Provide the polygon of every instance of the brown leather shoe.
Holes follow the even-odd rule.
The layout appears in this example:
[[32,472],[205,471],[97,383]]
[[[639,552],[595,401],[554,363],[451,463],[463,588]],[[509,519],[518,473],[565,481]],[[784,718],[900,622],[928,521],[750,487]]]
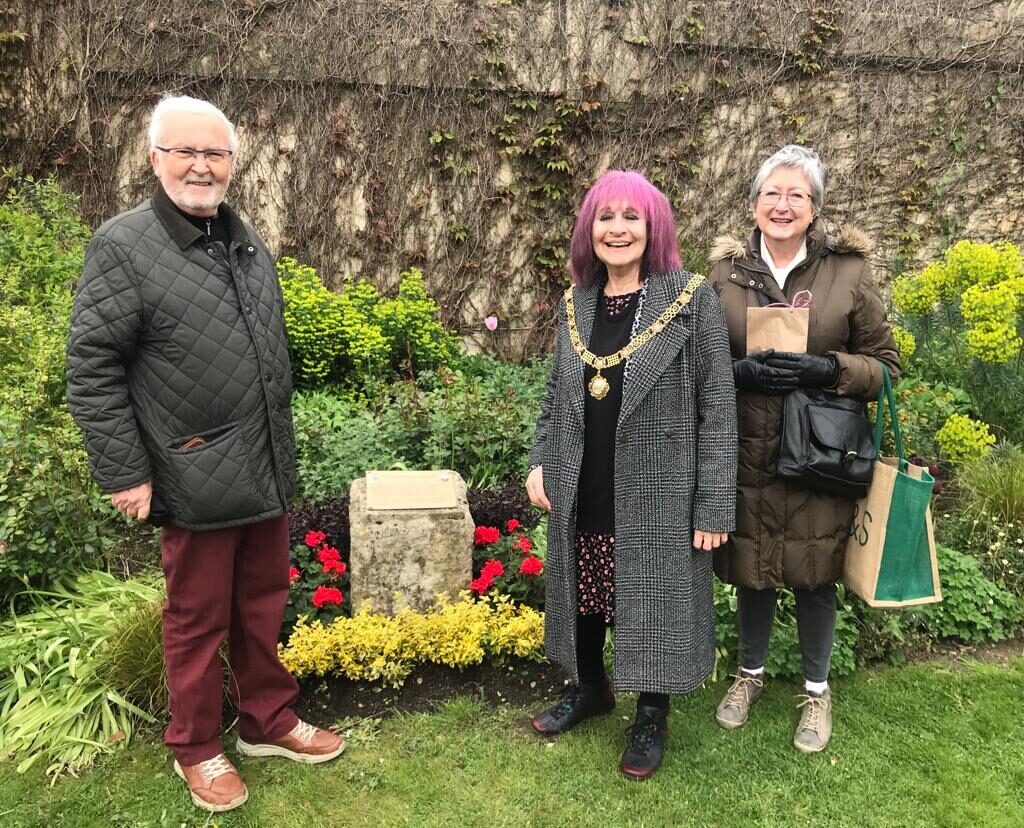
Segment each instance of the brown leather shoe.
[[188,784],[193,803],[199,808],[213,812],[221,812],[231,810],[244,804],[248,798],[248,791],[237,771],[223,753],[213,758],[197,764],[181,766],[178,761],[174,761],[174,772]]
[[237,742],[237,749],[244,755],[257,757],[266,756],[280,756],[300,763],[317,764],[333,759],[342,753],[346,746],[343,739],[330,731],[318,728],[300,720],[298,724],[286,735],[271,742],[249,743],[239,738]]

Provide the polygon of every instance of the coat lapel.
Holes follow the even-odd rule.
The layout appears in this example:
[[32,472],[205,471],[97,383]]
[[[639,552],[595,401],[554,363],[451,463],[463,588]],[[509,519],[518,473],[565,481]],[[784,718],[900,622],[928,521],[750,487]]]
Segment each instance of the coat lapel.
[[[573,287],[573,295],[576,325],[582,342],[586,344],[590,341],[595,316],[598,293],[601,289],[597,284],[587,288]],[[584,401],[584,364],[575,352],[570,352],[570,366],[568,372],[569,381],[568,388],[572,407],[578,418],[581,430],[585,424]]]
[[[667,327],[633,355],[627,366],[628,375],[624,379],[623,394],[618,423],[622,424],[637,407],[681,349],[689,336],[689,317],[693,309],[688,303]],[[649,280],[640,322],[637,327],[638,333],[643,331],[653,323],[677,297],[672,280],[665,277],[654,277]]]

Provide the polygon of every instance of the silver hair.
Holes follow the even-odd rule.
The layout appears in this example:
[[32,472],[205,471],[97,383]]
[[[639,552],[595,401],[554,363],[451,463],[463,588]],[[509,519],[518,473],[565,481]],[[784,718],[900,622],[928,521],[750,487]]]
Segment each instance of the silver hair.
[[155,107],[151,115],[148,135],[151,150],[155,149],[160,140],[161,129],[165,118],[173,113],[185,113],[210,115],[221,118],[229,131],[229,148],[233,153],[237,151],[238,142],[234,125],[221,110],[211,103],[207,101],[187,96],[169,96],[162,99]]
[[779,167],[795,168],[801,170],[810,184],[812,204],[816,215],[820,214],[823,207],[827,175],[826,171],[816,151],[800,145],[790,144],[783,147],[762,163],[752,183],[749,196],[750,208],[754,208],[759,194],[767,178]]

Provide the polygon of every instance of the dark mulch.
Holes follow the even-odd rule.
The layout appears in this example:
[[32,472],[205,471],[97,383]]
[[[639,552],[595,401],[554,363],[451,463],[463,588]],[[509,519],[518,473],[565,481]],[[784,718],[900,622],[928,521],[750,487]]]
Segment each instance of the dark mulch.
[[300,681],[300,698],[295,710],[299,716],[313,722],[328,724],[347,717],[381,717],[398,712],[419,712],[433,710],[439,703],[458,696],[468,696],[482,700],[492,706],[506,705],[530,709],[559,694],[564,687],[565,676],[560,670],[546,663],[511,658],[503,663],[488,662],[461,670],[435,665],[425,665],[415,670],[399,688],[383,687],[380,683],[356,682],[331,676]]
[[[436,665],[425,665],[414,671],[400,688],[383,687],[380,683],[356,682],[331,676],[300,681],[301,695],[295,711],[306,720],[326,725],[341,719],[383,717],[399,712],[417,712],[430,711],[446,700],[461,696],[477,698],[492,706],[506,705],[529,710],[537,709],[564,690],[566,675],[551,664],[511,658],[503,663],[487,662],[461,671]],[[1011,659],[1024,658],[1024,638],[1015,638],[1007,641],[974,646],[947,644],[927,652],[913,653],[910,662],[947,661],[953,669],[961,669],[969,660],[1006,665]]]

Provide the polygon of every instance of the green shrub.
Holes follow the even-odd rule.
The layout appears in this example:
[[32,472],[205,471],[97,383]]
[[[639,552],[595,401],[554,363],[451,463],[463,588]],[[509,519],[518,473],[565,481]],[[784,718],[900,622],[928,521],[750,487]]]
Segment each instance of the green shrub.
[[64,406],[64,350],[69,327],[74,283],[82,270],[85,247],[91,234],[77,216],[77,199],[65,193],[52,181],[36,182],[7,170],[4,175],[13,180],[0,207],[0,373],[4,382],[4,402],[10,409],[44,423]]
[[1,405],[0,410],[0,575],[0,595],[9,596],[29,585],[44,588],[102,559],[118,522],[117,513],[92,482],[80,433],[64,408],[52,414],[52,422],[42,425]]
[[457,370],[421,378],[421,385],[434,386],[428,391],[412,383],[396,386],[391,397],[378,416],[387,442],[411,467],[450,468],[459,472],[471,487],[491,488],[525,475],[529,449],[533,442],[542,393],[549,369],[547,361],[537,361],[524,366],[508,365],[490,357],[477,356],[460,360]]
[[973,557],[939,545],[937,550],[943,599],[940,603],[921,607],[918,611],[929,632],[942,638],[954,639],[969,644],[1003,640],[1019,632],[1022,616],[1021,600],[985,578],[978,562]]
[[19,761],[17,771],[24,771],[41,758],[48,763],[48,773],[74,772],[90,764],[96,756],[128,741],[140,722],[154,723],[154,719],[106,682],[111,674],[111,638],[124,619],[144,607],[151,607],[161,600],[162,591],[157,580],[120,581],[105,573],[95,572],[81,577],[71,589],[60,587],[50,592],[35,592],[31,597],[36,609],[0,623],[0,755],[9,755]]
[[293,399],[293,415],[295,424],[298,496],[307,501],[317,502],[329,496],[339,496],[347,493],[352,480],[363,476],[367,469],[388,469],[400,465],[400,459],[387,445],[371,412],[364,406],[348,402],[326,391],[297,393]]
[[0,372],[5,386],[0,409],[0,595],[9,595],[29,584],[43,588],[81,567],[96,564],[102,556],[115,513],[91,483],[81,436],[65,406],[64,354],[75,280],[81,272],[89,231],[76,215],[77,199],[62,192],[54,181],[37,182],[5,172],[12,182],[0,207]]
[[366,281],[347,279],[341,293],[330,292],[322,283],[313,268],[302,265],[290,258],[283,258],[277,265],[284,298],[284,311],[295,383],[299,387],[315,388],[331,382],[372,395],[384,384],[400,377],[415,378],[420,372],[451,365],[458,353],[458,340],[437,321],[438,305],[426,294],[424,273],[414,268],[402,273],[398,296],[393,299],[382,298],[375,287]]
[[1024,257],[1016,246],[1007,243],[989,244],[961,241],[946,250],[941,261],[930,264],[920,273],[901,276],[893,283],[892,298],[905,326],[916,341],[916,351],[905,363],[918,373],[950,385],[963,386],[971,395],[975,414],[1010,439],[1024,442],[1024,373],[1021,361],[1024,324]]
[[982,461],[965,466],[960,472],[959,481],[970,496],[967,510],[979,510],[1005,522],[1024,522],[1024,447],[1008,443],[997,445]]
[[942,545],[960,550],[977,561],[985,577],[1018,597],[1024,597],[1024,521],[1006,521],[981,509],[962,503],[958,509],[939,515],[935,525],[936,536]]
[[282,289],[285,323],[288,335],[291,366],[295,385],[301,387],[316,386],[325,382],[333,371],[344,345],[341,335],[342,317],[337,296],[321,283],[314,269],[300,264],[294,258],[284,257],[277,264],[277,271]]
[[113,620],[112,627],[102,652],[102,661],[97,672],[104,685],[111,688],[128,701],[157,720],[165,720],[168,714],[168,695],[166,669],[164,660],[162,634],[163,598],[130,606]]

